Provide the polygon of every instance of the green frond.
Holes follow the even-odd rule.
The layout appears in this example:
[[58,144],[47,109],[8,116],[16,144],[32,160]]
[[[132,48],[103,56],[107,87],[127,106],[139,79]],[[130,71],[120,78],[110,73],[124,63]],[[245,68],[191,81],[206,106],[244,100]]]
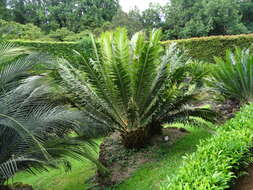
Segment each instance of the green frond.
[[[66,155],[76,159],[85,158],[90,160],[102,167],[95,159],[92,152],[94,145],[91,141],[95,134],[88,134],[89,131],[80,131],[83,124],[78,121],[82,121],[82,113],[76,110],[67,110],[65,106],[60,106],[50,100],[50,92],[48,84],[44,81],[45,75],[38,76],[30,70],[38,65],[43,63],[47,66],[52,63],[52,59],[44,55],[33,53],[26,55],[22,48],[16,48],[9,44],[0,44],[0,60],[2,64],[0,67],[0,149],[0,184],[2,184],[20,170],[45,170],[49,167],[57,168],[61,164],[67,166]],[[69,137],[69,134],[74,132],[78,134],[86,132],[79,140],[74,137]],[[91,124],[90,121],[85,123]]]
[[242,49],[236,48],[234,53],[229,50],[226,52],[226,56],[224,60],[221,58],[215,58],[216,64],[211,73],[211,80],[209,83],[209,85],[222,95],[227,98],[236,99],[243,102],[248,102],[252,100],[253,96],[253,57],[250,53],[248,49]]
[[203,79],[208,73],[204,66],[199,63],[195,63],[185,55],[184,51],[178,50],[175,43],[165,50],[160,43],[161,35],[161,30],[153,30],[147,39],[144,32],[139,32],[134,35],[130,41],[127,37],[127,32],[123,29],[117,29],[116,31],[104,33],[98,41],[98,47],[93,37],[93,42],[95,57],[88,62],[84,62],[84,67],[79,72],[64,60],[60,65],[60,72],[66,91],[72,99],[80,104],[79,109],[83,111],[84,116],[88,124],[101,128],[118,131],[124,135],[139,129],[149,128],[152,122],[161,125],[167,122],[179,119],[189,120],[191,116],[198,116],[209,121],[211,117],[211,111],[207,109],[205,110],[194,106],[195,100],[199,100],[204,91],[203,86],[204,84]]

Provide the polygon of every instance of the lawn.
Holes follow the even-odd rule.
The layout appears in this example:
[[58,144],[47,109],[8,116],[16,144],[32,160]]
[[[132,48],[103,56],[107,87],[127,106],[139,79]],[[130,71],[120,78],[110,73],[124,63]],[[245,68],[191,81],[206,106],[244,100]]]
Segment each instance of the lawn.
[[88,161],[78,161],[74,160],[72,161],[71,161],[73,166],[72,170],[70,172],[66,173],[63,168],[58,170],[53,169],[48,172],[44,172],[36,176],[26,173],[19,173],[15,176],[14,181],[15,182],[23,182],[23,183],[32,185],[36,190],[75,190],[82,190],[86,189],[91,185],[85,182],[87,180],[95,174],[95,169],[96,171],[94,164]]
[[[210,136],[206,129],[200,128],[187,127],[187,130],[191,132],[181,139],[176,142],[173,146],[169,147],[161,147],[161,149],[157,150],[157,156],[156,161],[145,164],[134,173],[132,177],[120,184],[112,188],[107,189],[114,190],[131,190],[135,189],[142,190],[153,190],[158,189],[161,182],[171,176],[175,175],[182,162],[182,158],[186,153],[188,154],[193,152],[196,150],[196,146],[200,140]],[[94,176],[96,170],[94,164],[87,161],[79,161],[73,160],[72,163],[73,167],[71,171],[66,174],[63,169],[57,170],[51,170],[48,172],[44,172],[36,176],[26,173],[19,173],[14,177],[14,182],[21,182],[33,185],[34,189],[39,190],[84,190],[92,185],[87,182],[90,178]]]

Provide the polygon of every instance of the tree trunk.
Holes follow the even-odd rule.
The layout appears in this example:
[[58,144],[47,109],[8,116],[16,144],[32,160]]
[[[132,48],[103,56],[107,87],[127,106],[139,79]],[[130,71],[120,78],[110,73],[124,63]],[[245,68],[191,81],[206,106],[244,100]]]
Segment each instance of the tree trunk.
[[139,149],[145,147],[149,144],[150,140],[151,137],[155,135],[163,133],[162,132],[162,127],[160,123],[158,122],[152,122],[151,124],[145,127],[136,129],[128,132],[124,133],[121,134],[122,142],[126,148],[133,149]]

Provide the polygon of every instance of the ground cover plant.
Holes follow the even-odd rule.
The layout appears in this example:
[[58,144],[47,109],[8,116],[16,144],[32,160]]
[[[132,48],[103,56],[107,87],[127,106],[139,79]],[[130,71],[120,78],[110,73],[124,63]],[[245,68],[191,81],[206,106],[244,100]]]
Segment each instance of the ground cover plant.
[[190,60],[185,58],[181,52],[177,50],[172,46],[164,51],[160,43],[161,37],[161,30],[153,30],[147,40],[144,33],[140,32],[134,35],[131,41],[127,38],[127,32],[123,29],[119,29],[115,32],[107,32],[103,34],[99,40],[99,49],[93,40],[94,49],[96,57],[88,61],[84,61],[82,71],[76,70],[65,60],[59,59],[60,74],[64,81],[65,86],[73,95],[83,109],[87,119],[96,124],[112,130],[120,132],[122,141],[126,148],[139,148],[147,145],[149,137],[161,131],[162,124],[167,122],[171,123],[177,121],[190,122],[195,119],[190,116],[200,117],[205,119],[211,121],[215,115],[211,110],[194,105],[194,103],[202,93],[201,84],[202,77],[205,76],[205,71],[196,64],[191,64]]
[[51,59],[44,55],[29,52],[26,48],[18,48],[9,43],[0,43],[0,83],[1,87],[0,94],[0,111],[0,151],[1,155],[0,162],[0,184],[1,188],[17,172],[21,170],[31,172],[46,171],[49,167],[56,168],[60,165],[68,169],[71,167],[70,162],[65,158],[70,157],[76,159],[86,158],[96,162],[92,155],[92,143],[84,136],[69,136],[69,132],[78,134],[80,124],[77,122],[81,115],[78,111],[66,109],[63,105],[58,105],[51,101],[49,97],[50,93],[47,83],[43,80],[46,76],[42,75],[38,75],[38,69],[35,73],[32,70],[36,65],[44,63],[50,63]]
[[246,106],[237,114],[235,118],[230,120],[218,129],[216,135],[206,141],[202,141],[198,147],[196,152],[186,157],[184,163],[176,176],[172,176],[160,189],[187,190],[209,190],[214,189],[221,190],[229,188],[236,177],[236,173],[241,165],[245,164],[245,160],[250,160],[249,158],[253,156],[249,154],[253,145],[252,142],[252,122],[253,104],[251,104]]

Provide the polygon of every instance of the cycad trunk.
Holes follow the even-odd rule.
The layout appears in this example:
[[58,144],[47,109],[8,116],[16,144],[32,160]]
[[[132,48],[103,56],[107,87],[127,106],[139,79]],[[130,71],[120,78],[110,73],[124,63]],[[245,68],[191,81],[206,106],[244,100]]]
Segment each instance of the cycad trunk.
[[152,122],[151,124],[145,127],[136,129],[128,132],[124,133],[121,134],[122,140],[122,142],[126,148],[135,149],[139,149],[144,147],[148,145],[152,136],[156,135],[157,134],[161,134],[162,132],[162,127],[160,123],[158,122]]

